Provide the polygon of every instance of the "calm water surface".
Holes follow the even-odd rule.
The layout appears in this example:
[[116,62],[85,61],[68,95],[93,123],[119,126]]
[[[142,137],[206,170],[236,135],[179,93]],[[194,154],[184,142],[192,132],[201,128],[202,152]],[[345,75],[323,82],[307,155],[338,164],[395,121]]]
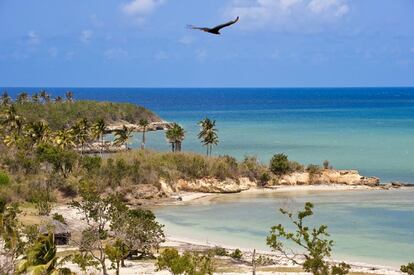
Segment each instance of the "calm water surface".
[[266,194],[245,194],[223,195],[212,201],[207,203],[188,206],[170,206],[156,209],[156,214],[160,221],[166,225],[166,232],[171,235],[213,244],[219,243],[234,247],[269,250],[264,242],[272,224],[290,224],[277,210],[281,207],[293,211],[300,209],[308,200],[315,204],[315,215],[309,219],[309,225],[327,224],[335,244],[333,256],[337,259],[384,265],[398,266],[414,260],[414,188],[409,190],[373,191],[309,192],[293,192]]
[[[197,122],[206,116],[216,119],[221,144],[215,149],[214,154],[228,154],[241,159],[247,155],[255,155],[266,164],[274,153],[284,152],[292,159],[306,164],[311,163],[320,164],[327,158],[335,168],[358,169],[366,175],[381,177],[383,183],[396,180],[414,183],[414,88],[381,88],[317,89],[197,89],[161,89],[77,88],[71,89],[79,99],[89,99],[136,103],[154,110],[165,120],[178,122],[186,128],[186,138],[183,145],[184,150],[205,152],[196,137],[199,129]],[[155,132],[148,135],[148,147],[160,150],[170,150],[162,132]],[[8,90],[10,94],[14,95],[23,90],[30,92],[38,91],[40,88],[2,88]],[[46,88],[52,95],[63,95],[69,88]],[[133,141],[133,146],[139,147],[141,137],[138,133]]]

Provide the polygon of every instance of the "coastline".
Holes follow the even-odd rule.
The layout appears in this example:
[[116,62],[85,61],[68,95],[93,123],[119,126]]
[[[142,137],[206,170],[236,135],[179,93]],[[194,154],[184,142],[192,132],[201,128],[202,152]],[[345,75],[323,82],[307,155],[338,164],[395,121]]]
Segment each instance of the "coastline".
[[[388,192],[380,187],[374,187],[362,185],[355,186],[335,184],[326,184],[322,185],[296,186],[279,186],[275,188],[252,188],[236,194],[199,193],[195,192],[180,192],[171,197],[176,200],[150,206],[149,208],[165,207],[169,205],[176,205],[207,204],[211,203],[214,199],[226,196],[231,199],[231,195],[244,194],[261,194],[295,192],[352,192],[376,190],[382,190]],[[219,246],[231,251],[237,249],[233,246],[225,245],[219,242],[209,242],[183,237],[187,233],[183,231],[181,236],[170,234],[167,235],[166,242],[161,245],[163,247],[173,247],[181,251],[188,250],[207,250]],[[397,266],[374,264],[364,262],[362,261],[347,261],[352,267],[352,271],[363,273],[392,275],[397,274],[402,274]],[[73,231],[81,231],[83,228],[81,218],[75,210],[65,205],[61,205],[54,208],[52,212],[56,212],[62,214],[70,225]],[[122,269],[124,274],[132,274],[138,270],[144,274],[166,274],[168,273],[155,272],[155,262],[127,261],[127,267]],[[232,267],[238,272],[218,272],[215,274],[251,274],[251,266],[249,266],[249,257],[251,262],[252,248],[242,247],[236,247],[244,253],[244,260],[238,263],[232,263]],[[276,265],[272,265],[266,266],[266,270],[285,270],[285,272],[268,272],[260,271],[260,274],[307,274],[296,272],[298,267],[286,260],[279,260]],[[257,256],[270,257],[274,257],[278,255],[273,252],[264,250],[257,250]],[[74,247],[63,248],[66,249],[74,249]],[[337,263],[339,258],[332,261]],[[180,202],[176,199],[181,196]],[[346,258],[340,258],[340,260],[346,260]]]
[[[205,203],[220,197],[231,196],[235,194],[269,194],[276,193],[299,192],[317,192],[354,191],[363,191],[382,190],[386,191],[390,188],[384,188],[386,185],[375,186],[361,185],[333,184],[317,184],[313,185],[282,185],[264,188],[252,187],[246,190],[243,190],[237,193],[213,193],[191,192],[178,192],[170,196],[170,200],[166,200],[154,203],[152,207],[174,205],[182,205],[198,203]],[[405,186],[401,187],[395,187],[392,189],[399,189],[403,190],[412,187]]]

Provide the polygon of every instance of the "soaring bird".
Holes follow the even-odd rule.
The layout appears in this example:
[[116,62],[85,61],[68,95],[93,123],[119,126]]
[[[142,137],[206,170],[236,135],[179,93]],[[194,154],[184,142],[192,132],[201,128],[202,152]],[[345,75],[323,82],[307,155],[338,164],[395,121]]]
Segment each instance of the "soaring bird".
[[232,25],[238,22],[239,18],[238,16],[235,20],[216,26],[212,28],[202,27],[197,27],[190,25],[187,26],[191,29],[199,30],[213,34],[218,35],[222,34],[220,32],[221,29]]

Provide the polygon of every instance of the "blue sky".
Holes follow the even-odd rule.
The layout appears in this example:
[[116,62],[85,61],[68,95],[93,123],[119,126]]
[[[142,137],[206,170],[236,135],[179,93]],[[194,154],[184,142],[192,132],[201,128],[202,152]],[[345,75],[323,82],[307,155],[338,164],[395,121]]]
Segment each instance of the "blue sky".
[[[37,87],[282,87],[384,86],[414,86],[414,0],[163,0],[0,0],[0,86]],[[240,15],[240,23],[223,31],[221,37],[186,29],[187,24],[212,26]]]

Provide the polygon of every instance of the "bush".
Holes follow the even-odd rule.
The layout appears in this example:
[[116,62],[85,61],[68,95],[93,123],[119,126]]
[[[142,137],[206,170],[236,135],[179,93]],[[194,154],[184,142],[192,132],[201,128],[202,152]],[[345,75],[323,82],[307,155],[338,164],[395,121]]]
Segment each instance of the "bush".
[[306,170],[309,174],[309,181],[311,184],[315,182],[315,179],[317,175],[321,173],[321,167],[317,165],[311,164],[309,164],[306,169]]
[[210,250],[211,252],[212,253],[217,256],[228,256],[228,253],[226,249],[222,247],[217,246]]
[[270,162],[270,169],[275,175],[280,176],[281,176],[289,172],[290,168],[290,164],[287,155],[283,154],[277,154],[273,156]]
[[325,169],[329,169],[329,164],[330,164],[328,160],[325,160],[323,163],[323,168]]
[[10,179],[8,175],[4,172],[0,171],[0,187],[2,186],[6,186],[10,184]]
[[240,249],[235,249],[230,255],[230,257],[236,260],[241,260],[241,259],[243,255]]
[[401,272],[406,273],[409,275],[414,275],[414,262],[412,262],[406,265],[401,266]]
[[160,255],[157,259],[156,266],[158,271],[163,270],[167,270],[173,274],[196,274],[198,275],[213,274],[215,268],[213,258],[210,254],[200,254],[196,253],[186,252],[181,256],[176,249],[172,248],[166,248]]
[[269,182],[271,178],[269,174],[266,172],[262,173],[262,174],[259,179],[259,181],[261,185],[262,186],[266,186],[268,182]]

